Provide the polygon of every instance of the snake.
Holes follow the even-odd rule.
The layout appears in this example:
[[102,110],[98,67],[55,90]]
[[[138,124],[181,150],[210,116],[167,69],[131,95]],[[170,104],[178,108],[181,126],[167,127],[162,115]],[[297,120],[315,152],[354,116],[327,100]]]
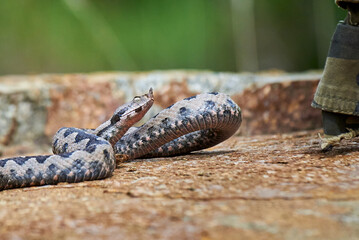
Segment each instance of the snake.
[[134,97],[133,100],[118,107],[110,118],[95,129],[84,129],[68,127],[60,128],[53,137],[52,146],[53,155],[22,156],[4,159],[0,160],[0,190],[45,185],[53,185],[63,182],[71,183],[94,180],[98,180],[111,177],[116,167],[116,160],[118,156],[129,160],[142,158],[167,157],[186,154],[214,146],[232,136],[239,128],[242,120],[240,107],[226,94],[217,92],[204,93],[186,98],[164,109],[141,126],[137,127],[132,126],[139,121],[154,104],[154,96],[152,88],[146,94]]

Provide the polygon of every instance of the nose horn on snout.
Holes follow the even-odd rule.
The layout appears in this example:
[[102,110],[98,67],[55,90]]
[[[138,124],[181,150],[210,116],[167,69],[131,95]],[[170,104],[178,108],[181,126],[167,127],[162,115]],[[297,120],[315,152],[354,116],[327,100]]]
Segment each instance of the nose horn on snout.
[[147,95],[149,97],[152,99],[154,98],[152,86],[149,90],[149,91]]

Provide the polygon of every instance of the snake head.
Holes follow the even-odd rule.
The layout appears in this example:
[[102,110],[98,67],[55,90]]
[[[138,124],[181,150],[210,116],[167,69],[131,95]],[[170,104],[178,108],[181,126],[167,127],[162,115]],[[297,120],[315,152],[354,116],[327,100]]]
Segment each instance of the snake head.
[[154,101],[154,97],[152,88],[150,88],[148,93],[140,96],[134,96],[133,100],[117,108],[114,113],[112,117],[107,121],[101,125],[94,131],[97,135],[102,137],[108,140],[112,143],[120,138],[130,127],[141,119],[151,107]]
[[115,125],[120,124],[122,125],[120,126],[128,125],[132,125],[136,122],[140,120],[151,107],[153,104],[154,100],[153,91],[151,87],[149,91],[147,94],[146,94],[139,96],[135,96],[132,101],[123,105],[116,109],[116,110],[110,120],[111,124]]

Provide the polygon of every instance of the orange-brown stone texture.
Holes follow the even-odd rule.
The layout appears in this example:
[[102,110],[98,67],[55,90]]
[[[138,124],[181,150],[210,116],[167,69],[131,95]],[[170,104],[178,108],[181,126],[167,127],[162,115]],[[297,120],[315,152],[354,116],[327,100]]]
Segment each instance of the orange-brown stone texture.
[[62,183],[58,185],[7,190],[0,192],[0,239],[326,239],[359,239],[359,140],[344,141],[331,152],[324,153],[320,151],[318,134],[320,130],[306,130],[320,127],[320,113],[309,106],[314,91],[319,78],[318,74],[311,73],[295,74],[269,74],[265,75],[170,71],[166,72],[132,73],[109,73],[57,75],[9,76],[0,78],[0,95],[1,107],[0,132],[3,156],[39,153],[50,153],[50,137],[60,126],[94,127],[106,119],[118,105],[147,91],[149,87],[154,87],[157,103],[150,115],[184,97],[201,92],[220,91],[228,93],[241,106],[243,113],[243,123],[239,132],[227,141],[213,148],[187,155],[168,158],[140,159],[119,164],[112,177],[103,180],[73,184]]

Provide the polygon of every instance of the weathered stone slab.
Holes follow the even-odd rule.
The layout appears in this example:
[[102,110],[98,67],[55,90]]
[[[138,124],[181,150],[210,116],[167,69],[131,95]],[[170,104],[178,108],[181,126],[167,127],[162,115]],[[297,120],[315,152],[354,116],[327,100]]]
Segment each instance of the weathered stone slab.
[[141,73],[115,73],[71,74],[60,75],[55,74],[20,76],[8,76],[0,77],[0,141],[4,146],[13,143],[18,144],[30,141],[48,141],[51,137],[60,127],[67,126],[87,128],[94,128],[111,116],[116,107],[138,95],[145,93],[151,86],[155,90],[155,104],[152,110],[145,116],[144,121],[162,109],[184,98],[203,92],[219,91],[231,95],[243,110],[243,125],[240,130],[242,135],[284,132],[302,129],[313,129],[320,126],[320,120],[319,111],[309,107],[320,74],[314,73],[292,74],[276,73],[259,74],[243,73],[223,73],[188,71],[156,71]]
[[[217,91],[226,92],[242,107],[244,120],[241,129],[241,134],[250,136],[235,136],[224,143],[208,150],[180,157],[151,159],[120,163],[111,178],[90,182],[9,190],[0,192],[0,239],[236,239],[240,237],[246,239],[356,239],[359,235],[359,140],[346,141],[329,153],[320,152],[318,131],[267,135],[252,135],[261,133],[286,132],[301,129],[310,129],[320,126],[320,113],[309,106],[320,75],[311,73],[293,75],[273,73],[263,75],[202,72],[166,71],[143,73],[109,73],[57,75],[10,76],[0,78],[0,106],[2,116],[0,120],[1,144],[7,146],[4,152],[5,156],[35,153],[43,154],[51,152],[49,145],[42,149],[34,148],[34,144],[48,139],[61,126],[94,127],[107,118],[118,105],[144,93],[152,86],[155,90],[156,104],[154,112],[183,98],[200,92]],[[11,147],[13,143],[21,144],[21,148]]]
[[316,132],[301,132],[294,134],[289,134],[243,137],[234,137],[214,148],[194,154],[170,158],[139,160],[123,163],[117,168],[110,179],[82,183],[8,190],[0,192],[0,239],[239,239],[357,239],[359,235],[359,141],[346,142],[329,153],[321,153]]
[[256,86],[251,88],[247,88],[242,92],[231,97],[241,106],[243,115],[243,121],[240,132],[244,135],[265,134],[282,133],[320,128],[321,126],[321,112],[310,107],[314,93],[318,84],[319,80],[315,79],[311,81],[294,81],[266,84],[261,87]]

